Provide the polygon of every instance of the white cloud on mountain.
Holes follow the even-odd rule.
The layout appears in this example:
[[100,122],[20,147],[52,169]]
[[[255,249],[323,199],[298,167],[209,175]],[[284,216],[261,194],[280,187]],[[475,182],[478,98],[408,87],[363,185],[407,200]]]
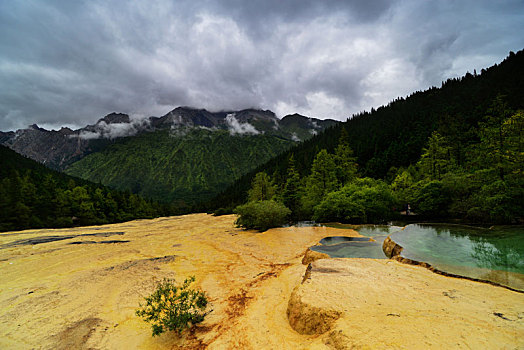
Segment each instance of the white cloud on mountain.
[[139,132],[148,128],[150,124],[149,119],[141,118],[133,118],[130,123],[107,123],[102,120],[95,124],[93,131],[89,130],[84,130],[79,133],[77,137],[84,139],[95,139],[102,138],[113,139],[121,137],[134,136]]
[[252,125],[248,123],[241,123],[236,119],[235,114],[228,114],[225,119],[229,132],[233,135],[238,134],[242,135],[247,134],[256,135],[261,133]]

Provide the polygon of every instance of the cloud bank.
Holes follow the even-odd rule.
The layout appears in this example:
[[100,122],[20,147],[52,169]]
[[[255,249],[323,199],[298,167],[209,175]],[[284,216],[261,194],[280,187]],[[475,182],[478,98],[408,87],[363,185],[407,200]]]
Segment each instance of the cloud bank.
[[64,0],[0,1],[0,130],[13,130],[35,123],[46,128],[82,127],[111,112],[121,112],[136,116],[160,116],[177,106],[188,105],[214,110],[237,110],[250,107],[270,109],[280,116],[295,112],[313,117],[344,120],[354,113],[384,104],[399,96],[440,84],[442,80],[486,67],[502,60],[510,52],[524,48],[524,3],[520,0],[476,0],[452,1],[386,0],[363,1],[263,0],[246,1],[236,0],[165,0],[123,2],[115,0],[68,1]]
[[242,123],[237,120],[234,113],[230,114],[228,114],[225,119],[226,123],[226,124],[231,135],[239,134],[240,135],[244,135],[248,134],[255,135],[260,134],[260,133],[254,126],[249,123]]
[[95,139],[102,138],[113,139],[121,137],[133,136],[137,134],[137,133],[150,127],[150,122],[148,119],[140,118],[134,118],[128,123],[124,122],[120,123],[106,123],[105,121],[101,120],[87,130],[83,130],[77,135],[71,135],[71,137],[78,137],[82,139]]

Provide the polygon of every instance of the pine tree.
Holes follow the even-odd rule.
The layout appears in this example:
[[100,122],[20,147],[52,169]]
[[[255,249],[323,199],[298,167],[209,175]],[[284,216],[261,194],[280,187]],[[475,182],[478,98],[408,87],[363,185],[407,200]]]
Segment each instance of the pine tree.
[[302,202],[302,207],[306,215],[310,215],[314,207],[321,202],[324,197],[329,193],[338,189],[339,185],[336,175],[336,166],[332,155],[331,155],[323,148],[316,156],[312,164],[311,173],[307,179],[307,183]]
[[507,166],[508,173],[513,173],[522,176],[523,174],[523,170],[522,166],[524,163],[524,110],[519,110],[506,120],[504,121],[503,128],[503,132],[507,141],[507,153],[504,155]]
[[79,224],[86,225],[94,222],[96,217],[95,209],[88,192],[86,188],[82,186],[76,186],[71,192],[71,204],[73,215],[79,219]]
[[479,134],[481,141],[479,151],[479,163],[488,168],[494,168],[502,181],[508,169],[507,159],[506,155],[508,150],[508,143],[507,136],[504,129],[504,123],[511,117],[512,113],[504,99],[500,94],[493,102],[491,106],[488,110],[488,115],[486,115],[483,122],[479,123]]
[[424,174],[428,175],[429,178],[433,180],[440,180],[445,173],[451,168],[452,162],[451,163],[450,149],[445,138],[441,136],[438,132],[434,131],[428,140],[427,147],[423,149],[423,153],[419,162],[419,165]]
[[275,187],[270,178],[265,172],[258,172],[252,182],[252,186],[248,193],[248,201],[258,201],[269,200],[273,198],[276,191]]
[[293,220],[297,218],[300,205],[300,189],[301,185],[300,180],[300,176],[295,167],[295,161],[292,153],[288,160],[287,179],[283,191],[282,196],[283,204],[292,211]]
[[336,166],[336,174],[338,182],[343,185],[351,181],[356,177],[357,167],[356,158],[353,154],[353,151],[349,145],[349,137],[347,132],[345,128],[342,128],[338,146],[335,150],[334,159]]

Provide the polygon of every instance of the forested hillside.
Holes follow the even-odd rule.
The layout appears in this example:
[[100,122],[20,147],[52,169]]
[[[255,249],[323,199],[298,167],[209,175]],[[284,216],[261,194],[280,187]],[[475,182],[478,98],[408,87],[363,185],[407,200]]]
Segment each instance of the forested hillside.
[[175,205],[176,207],[188,210],[191,205],[210,199],[237,178],[264,162],[276,156],[296,143],[273,135],[232,135],[226,130],[193,129],[160,130],[118,140],[101,152],[94,153],[73,164],[65,171],[69,174],[122,190],[129,190],[134,193]]
[[[208,204],[208,208],[226,207],[230,209],[246,200],[248,190],[256,173],[263,171],[272,176],[272,184],[284,190],[292,172],[302,181],[294,185],[303,198],[308,197],[313,181],[311,176],[318,176],[319,163],[337,173],[342,160],[337,154],[342,146],[352,150],[350,158],[356,165],[356,176],[381,180],[394,191],[395,200],[390,203],[398,208],[415,203],[414,210],[435,217],[467,217],[472,220],[510,222],[522,217],[523,188],[522,179],[522,111],[524,104],[524,52],[511,53],[505,61],[488,69],[444,82],[441,87],[415,93],[405,99],[400,98],[383,107],[357,115],[346,122],[331,128],[263,165],[243,177]],[[306,209],[305,217],[309,218],[328,193],[340,190],[352,181],[333,180],[332,176],[322,193],[309,203],[301,203],[301,208]],[[361,187],[372,186],[370,181],[358,185]],[[331,219],[345,219],[332,214]],[[317,218],[321,217],[319,206]],[[327,209],[328,204],[324,203],[323,208]],[[292,157],[294,164],[289,164]]]
[[34,161],[24,157],[4,146],[0,146],[0,231],[16,230],[28,228],[55,227],[66,227],[76,225],[86,225],[112,223],[140,218],[149,218],[171,214],[170,209],[166,206],[145,200],[137,195],[117,191],[54,171]]

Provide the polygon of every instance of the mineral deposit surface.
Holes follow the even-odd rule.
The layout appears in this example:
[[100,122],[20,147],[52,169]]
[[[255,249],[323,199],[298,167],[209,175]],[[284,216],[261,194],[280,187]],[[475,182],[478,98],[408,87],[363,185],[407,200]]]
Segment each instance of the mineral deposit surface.
[[[307,249],[325,236],[358,235],[355,231],[320,227],[280,228],[261,233],[234,228],[234,216],[214,217],[203,214],[135,221],[119,224],[68,229],[0,233],[0,349],[7,349],[269,349],[420,348],[518,348],[524,345],[524,295],[501,288],[476,282],[436,275],[421,267],[404,265],[394,261],[363,259],[322,259],[314,261],[304,280],[306,266],[301,263]],[[150,326],[135,315],[139,302],[153,291],[156,283],[166,277],[180,282],[194,274],[198,286],[208,293],[212,311],[201,324],[179,337],[171,331],[152,338]]]

